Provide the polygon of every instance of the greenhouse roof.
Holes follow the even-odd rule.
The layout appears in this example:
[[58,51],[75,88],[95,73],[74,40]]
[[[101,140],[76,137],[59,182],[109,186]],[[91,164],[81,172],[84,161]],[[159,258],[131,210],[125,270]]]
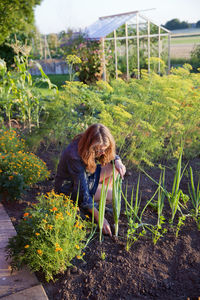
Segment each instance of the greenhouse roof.
[[93,39],[99,39],[105,37],[124,24],[130,20],[137,15],[138,11],[133,11],[135,12],[132,12],[121,14],[110,16],[105,17],[101,17],[94,23],[88,27],[87,26],[86,33],[88,38]]

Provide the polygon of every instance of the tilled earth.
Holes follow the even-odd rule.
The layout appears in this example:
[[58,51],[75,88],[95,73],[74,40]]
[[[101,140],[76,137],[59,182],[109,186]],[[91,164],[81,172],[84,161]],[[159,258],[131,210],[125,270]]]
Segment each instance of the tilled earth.
[[[129,251],[126,250],[127,219],[124,210],[124,203],[122,203],[122,213],[120,217],[119,230],[119,238],[105,236],[103,241],[100,245],[98,238],[98,232],[94,235],[93,239],[85,250],[84,261],[75,259],[73,262],[74,266],[67,269],[65,273],[56,276],[56,282],[45,282],[42,272],[36,274],[42,283],[50,300],[74,300],[81,299],[98,300],[124,299],[129,300],[150,299],[160,299],[165,300],[176,299],[180,300],[193,299],[200,297],[200,233],[197,229],[196,223],[189,217],[186,219],[185,226],[181,229],[176,239],[174,228],[167,226],[167,234],[154,245],[152,241],[151,235],[142,238],[133,244]],[[50,191],[53,187],[54,171],[49,181],[38,184],[29,191],[20,202],[13,204],[3,203],[15,226],[22,216],[25,208],[29,202],[35,202],[36,193]],[[140,180],[140,188],[143,206],[156,190],[156,185],[142,173]],[[124,189],[127,184],[129,200],[133,184],[136,187],[138,176],[138,172],[134,169],[128,171],[124,181]],[[169,190],[171,189],[175,169],[171,168],[167,168],[165,181]],[[152,208],[148,208],[144,216],[146,220],[155,224],[156,220],[156,215]],[[197,158],[190,162],[193,168],[194,173],[197,179],[200,168],[200,159]],[[42,153],[39,156],[46,161],[49,168],[53,169],[50,158],[52,153]],[[147,171],[152,177],[158,180],[160,172],[159,168],[155,168]],[[181,188],[184,193],[188,193],[187,186],[189,177],[184,177],[181,184]],[[110,223],[114,232],[112,215],[106,212],[106,217]],[[168,206],[166,205],[165,217],[169,216]]]

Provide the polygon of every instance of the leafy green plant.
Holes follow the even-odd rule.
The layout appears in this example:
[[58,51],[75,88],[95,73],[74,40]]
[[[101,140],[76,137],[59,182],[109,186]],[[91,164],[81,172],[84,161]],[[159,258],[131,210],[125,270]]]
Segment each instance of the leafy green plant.
[[78,72],[74,72],[74,66],[79,65],[77,64],[81,64],[81,60],[78,56],[74,55],[67,55],[66,60],[67,63],[69,68],[70,81],[73,81],[75,76],[78,75]]
[[121,201],[122,183],[122,179],[119,173],[115,181],[115,166],[113,162],[113,179],[112,194],[112,198],[113,214],[115,225],[115,236],[118,236],[118,229],[119,219],[121,208]]
[[154,226],[152,226],[153,238],[153,240],[154,246],[160,238],[167,232],[167,229],[162,227],[162,226],[165,222],[165,218],[163,215],[164,202],[165,198],[165,192],[164,194],[162,187],[161,189],[161,184],[164,188],[165,182],[165,170],[164,168],[163,173],[161,172],[159,181],[158,194],[158,198],[156,203],[157,211],[157,224]]
[[12,237],[10,240],[7,248],[8,254],[11,258],[11,265],[13,269],[20,269],[24,264],[28,265],[31,271],[37,271],[42,270],[48,282],[55,275],[66,270],[67,266],[72,265],[71,260],[76,257],[82,260],[84,253],[81,251],[85,248],[87,222],[82,220],[78,213],[78,208],[69,198],[62,194],[58,195],[53,191],[46,194],[43,194],[37,197],[38,203],[27,209],[24,215],[23,220],[19,223],[17,231],[17,236]]
[[0,130],[0,152],[4,153],[13,152],[11,153],[16,153],[19,151],[25,151],[25,140],[21,138],[17,135],[16,131],[11,129],[9,130],[5,127]]
[[[146,205],[141,209],[141,197],[139,200],[139,191],[140,175],[138,178],[136,193],[135,199],[135,203],[133,206],[134,198],[133,200],[134,196],[133,190],[132,188],[131,200],[131,204],[129,204],[129,203],[126,196],[122,193],[123,196],[126,204],[126,214],[128,222],[127,239],[126,246],[126,250],[129,251],[132,245],[140,238],[146,235],[147,234],[147,230],[152,232],[151,228],[149,228],[153,225],[143,222],[142,218],[144,213],[146,209],[150,204],[154,198],[156,193],[157,193],[157,189],[156,191],[149,201],[147,201]],[[142,211],[140,213],[139,210],[141,210]]]
[[200,230],[200,198],[199,181],[197,187],[195,187],[194,182],[193,171],[191,166],[190,168],[190,184],[188,184],[189,194],[192,201],[193,208],[192,211],[192,215],[195,220],[197,224],[198,230]]
[[12,201],[20,198],[21,195],[28,187],[29,186],[24,183],[24,179],[22,175],[20,174],[9,172],[3,172],[0,168],[0,195],[5,196],[6,201]]

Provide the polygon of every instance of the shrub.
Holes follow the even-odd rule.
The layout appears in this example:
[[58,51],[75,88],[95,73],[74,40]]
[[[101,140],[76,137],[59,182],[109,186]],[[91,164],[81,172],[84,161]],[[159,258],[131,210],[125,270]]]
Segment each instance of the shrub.
[[71,260],[76,257],[81,260],[83,256],[82,250],[85,246],[86,236],[86,228],[87,222],[82,220],[78,213],[78,209],[69,198],[62,194],[58,195],[52,191],[46,194],[48,195],[41,194],[37,199],[39,202],[25,211],[23,219],[19,224],[17,230],[18,234],[10,239],[7,249],[8,250],[8,254],[11,258],[11,265],[13,269],[19,269],[25,264],[29,266],[32,271],[43,271],[47,281],[60,272],[64,272],[67,267],[71,265]]
[[24,140],[19,138],[14,130],[10,130],[2,129],[0,132],[0,193],[6,193],[9,199],[15,199],[19,198],[22,192],[29,186],[45,179],[49,176],[49,172],[47,168],[45,163],[35,155],[33,153],[25,152],[25,144]]
[[14,130],[8,130],[5,128],[0,130],[0,152],[6,153],[11,152],[15,153],[19,151],[24,151],[25,149],[25,142],[24,140],[19,138]]

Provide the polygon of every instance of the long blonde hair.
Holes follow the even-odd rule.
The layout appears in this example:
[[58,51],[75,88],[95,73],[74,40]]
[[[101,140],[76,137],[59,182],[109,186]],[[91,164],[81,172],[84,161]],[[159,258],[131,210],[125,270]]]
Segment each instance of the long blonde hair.
[[78,145],[78,152],[81,158],[85,164],[87,169],[90,173],[94,173],[96,169],[95,154],[95,148],[100,147],[106,147],[105,153],[99,158],[99,162],[103,165],[105,165],[115,158],[115,142],[113,137],[109,129],[105,126],[102,124],[98,123],[92,125],[87,128],[87,130],[78,136],[79,140]]

